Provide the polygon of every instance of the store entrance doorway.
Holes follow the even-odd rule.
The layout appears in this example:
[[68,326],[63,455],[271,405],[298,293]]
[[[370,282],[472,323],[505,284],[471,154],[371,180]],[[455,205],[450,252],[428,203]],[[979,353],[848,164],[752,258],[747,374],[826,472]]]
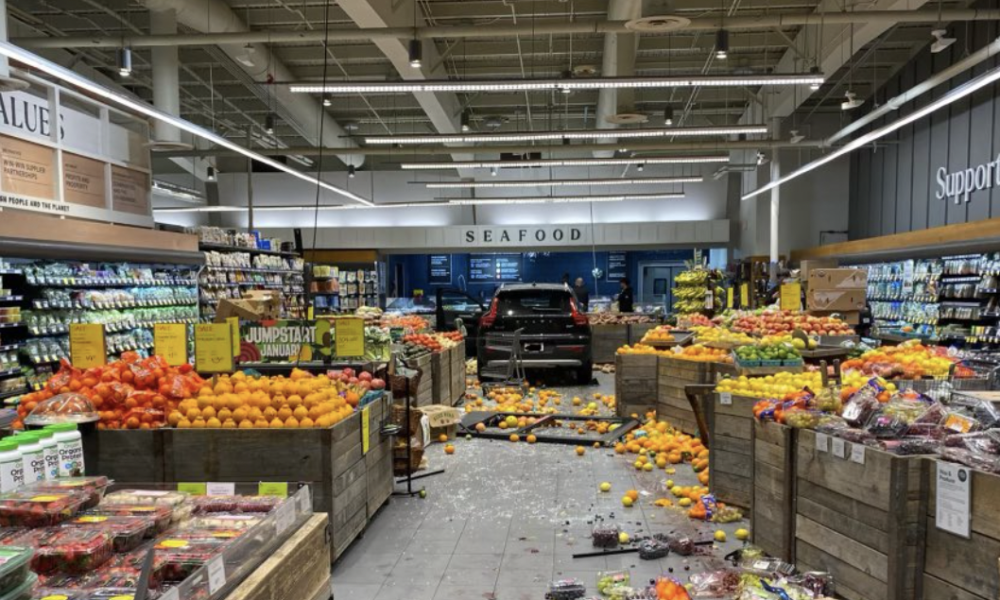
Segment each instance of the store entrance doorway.
[[662,305],[667,312],[672,306],[673,300],[671,291],[674,279],[677,274],[685,270],[683,264],[669,263],[647,263],[641,262],[639,266],[640,277],[637,290],[638,294],[637,301],[643,304],[649,304]]

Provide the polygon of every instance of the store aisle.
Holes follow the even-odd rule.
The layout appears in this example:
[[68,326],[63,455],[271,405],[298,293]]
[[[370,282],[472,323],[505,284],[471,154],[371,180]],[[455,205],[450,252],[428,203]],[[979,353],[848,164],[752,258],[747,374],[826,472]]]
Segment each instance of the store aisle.
[[[364,535],[344,554],[332,570],[335,600],[541,600],[551,580],[575,576],[587,586],[588,595],[595,595],[598,571],[629,569],[636,587],[657,575],[671,572],[685,582],[689,573],[705,570],[739,545],[732,533],[745,522],[720,526],[728,533],[728,543],[703,546],[690,559],[674,555],[658,561],[641,561],[636,553],[573,560],[572,554],[593,551],[590,534],[595,517],[602,517],[633,536],[682,531],[698,539],[710,540],[717,525],[693,522],[678,508],[656,507],[652,502],[663,495],[663,482],[670,476],[679,486],[698,484],[689,464],[676,465],[675,475],[634,470],[628,455],[617,455],[611,448],[588,448],[582,458],[576,455],[572,446],[458,439],[454,456],[445,455],[441,443],[429,448],[431,468],[446,468],[446,473],[417,481],[429,492],[425,499],[396,497],[379,513]],[[564,393],[564,409],[575,392],[587,398],[597,391],[612,393],[613,376],[600,374],[600,387],[558,389]],[[640,490],[641,499],[633,508],[623,508],[621,498],[628,489]],[[612,484],[611,492],[600,493],[599,483],[606,481]]]

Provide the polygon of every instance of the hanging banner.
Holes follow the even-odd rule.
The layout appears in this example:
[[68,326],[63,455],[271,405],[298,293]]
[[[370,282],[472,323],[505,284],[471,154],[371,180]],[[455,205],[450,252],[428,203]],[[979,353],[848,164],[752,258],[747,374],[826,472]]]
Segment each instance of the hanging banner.
[[2,160],[2,177],[0,177],[0,187],[5,193],[48,199],[55,198],[55,183],[54,174],[55,154],[52,148],[6,136],[0,136],[0,160]]
[[64,152],[63,157],[63,182],[64,198],[66,202],[99,208],[106,208],[106,195],[105,164],[99,161]]

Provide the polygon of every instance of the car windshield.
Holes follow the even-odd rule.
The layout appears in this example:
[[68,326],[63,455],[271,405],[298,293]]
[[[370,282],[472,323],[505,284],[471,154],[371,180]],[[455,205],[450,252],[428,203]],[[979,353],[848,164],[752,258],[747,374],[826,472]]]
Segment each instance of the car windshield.
[[564,291],[554,290],[515,290],[501,293],[498,297],[498,305],[499,313],[506,316],[529,315],[543,313],[570,313],[570,294]]

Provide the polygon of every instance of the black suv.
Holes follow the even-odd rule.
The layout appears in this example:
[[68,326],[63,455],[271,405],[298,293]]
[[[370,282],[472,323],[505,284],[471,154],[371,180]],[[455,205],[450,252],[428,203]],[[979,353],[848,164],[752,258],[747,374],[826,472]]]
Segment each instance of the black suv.
[[480,319],[478,328],[477,355],[479,368],[501,364],[508,359],[508,353],[495,349],[491,350],[490,341],[512,336],[520,328],[523,368],[572,369],[579,384],[589,384],[592,379],[592,360],[591,329],[586,315],[578,310],[576,299],[568,286],[552,284],[517,284],[502,287],[496,291],[488,310]]

